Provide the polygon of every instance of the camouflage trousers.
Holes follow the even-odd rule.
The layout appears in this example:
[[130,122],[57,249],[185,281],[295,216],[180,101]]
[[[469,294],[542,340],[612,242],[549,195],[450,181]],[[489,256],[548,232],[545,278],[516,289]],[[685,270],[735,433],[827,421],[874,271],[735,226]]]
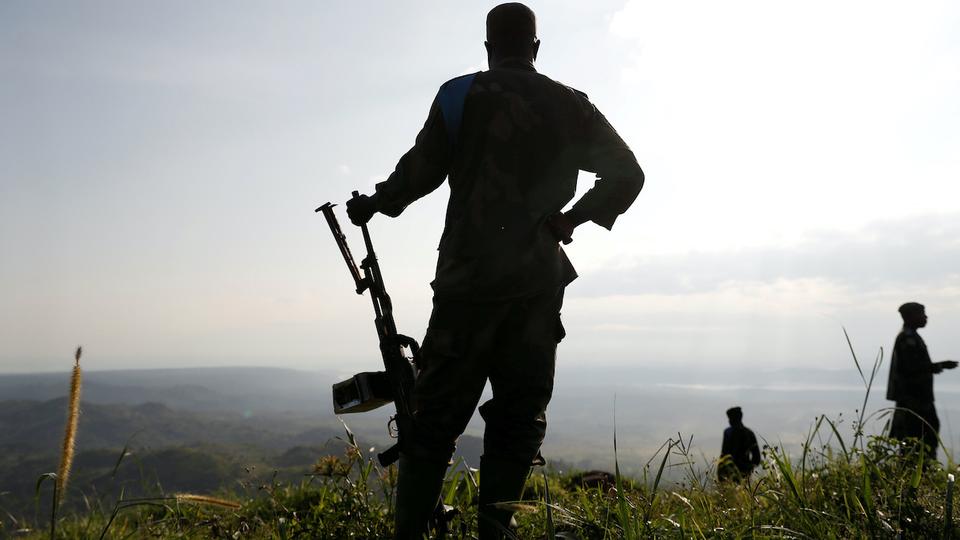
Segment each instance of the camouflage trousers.
[[413,431],[405,441],[405,452],[430,461],[447,461],[453,456],[457,439],[463,431],[477,406],[486,383],[490,381],[493,397],[479,408],[485,422],[484,455],[529,464],[538,454],[546,429],[545,411],[552,394],[557,343],[565,336],[560,317],[563,293],[562,289],[524,299],[493,303],[479,303],[436,299],[421,351],[421,370],[415,385],[413,402],[415,409]]

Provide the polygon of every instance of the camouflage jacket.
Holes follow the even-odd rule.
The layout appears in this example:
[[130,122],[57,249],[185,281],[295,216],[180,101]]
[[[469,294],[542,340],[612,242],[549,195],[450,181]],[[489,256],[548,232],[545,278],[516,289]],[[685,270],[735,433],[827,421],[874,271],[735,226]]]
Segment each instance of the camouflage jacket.
[[597,182],[571,209],[576,215],[610,229],[618,216],[630,206],[643,186],[644,176],[632,152],[587,96],[536,72],[532,64],[514,59],[475,75],[462,103],[462,119],[458,133],[447,133],[438,93],[413,148],[403,156],[388,179],[377,185],[374,201],[378,211],[396,218],[408,204],[433,191],[449,177],[450,193],[433,287],[437,297],[476,300],[501,300],[521,298],[566,285],[576,277],[576,272],[545,223],[548,217],[559,212],[574,198],[579,170],[597,173]]
[[908,404],[934,403],[933,376],[935,370],[926,346],[919,334],[914,329],[904,328],[897,336],[892,354],[886,399]]

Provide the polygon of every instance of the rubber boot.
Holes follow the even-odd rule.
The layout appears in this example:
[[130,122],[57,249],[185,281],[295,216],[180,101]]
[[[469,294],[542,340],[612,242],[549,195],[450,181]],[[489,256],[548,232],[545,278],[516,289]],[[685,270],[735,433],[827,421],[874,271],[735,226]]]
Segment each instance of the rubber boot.
[[496,503],[520,501],[525,483],[530,470],[531,465],[489,457],[482,455],[480,465],[480,476],[478,524],[479,540],[499,540],[506,537],[504,532],[508,530],[514,511],[495,507]]
[[395,521],[395,540],[421,540],[427,531],[428,521],[433,515],[438,503],[448,463],[424,460],[401,453],[399,464]]

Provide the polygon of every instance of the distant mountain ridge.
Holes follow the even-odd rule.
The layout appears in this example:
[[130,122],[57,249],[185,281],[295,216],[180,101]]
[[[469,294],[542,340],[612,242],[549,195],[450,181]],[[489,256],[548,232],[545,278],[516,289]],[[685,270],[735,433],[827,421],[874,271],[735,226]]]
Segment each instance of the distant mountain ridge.
[[[244,483],[254,493],[257,485],[272,481],[274,472],[282,479],[295,483],[311,472],[311,465],[324,455],[342,455],[348,438],[342,425],[334,427],[279,413],[263,416],[179,410],[154,402],[135,404],[104,404],[82,401],[79,421],[73,477],[74,492],[117,493],[119,486],[126,486],[127,497],[155,493],[160,485],[168,493],[179,491],[214,492],[223,487]],[[48,400],[0,400],[0,510],[23,516],[32,510],[33,494],[38,476],[56,469],[63,434],[67,404],[66,396]],[[483,443],[475,437],[466,436],[461,439],[459,453],[470,466],[477,467]],[[374,459],[374,452],[384,450],[389,441],[385,435],[379,439],[356,433],[358,445],[368,459]],[[119,471],[114,471],[125,447],[129,454]],[[74,496],[69,504],[77,508],[81,502]]]
[[[78,449],[119,448],[132,440],[137,447],[150,447],[154,448],[198,444],[210,444],[234,447],[248,447],[278,450],[300,445],[322,446],[335,437],[342,435],[342,430],[317,425],[306,427],[299,421],[285,421],[281,416],[245,418],[241,415],[227,416],[173,409],[162,403],[151,402],[134,405],[100,404],[84,400],[81,405],[77,444]],[[0,401],[0,449],[12,453],[33,453],[54,452],[59,447],[65,419],[66,397],[43,401],[11,400]]]
[[[136,404],[147,402],[161,403],[177,409],[209,411],[326,411],[330,409],[330,388],[337,376],[328,372],[294,370],[281,368],[231,367],[227,368],[195,368],[93,371],[84,373],[83,397],[88,402]],[[58,373],[18,374],[0,375],[0,399],[20,399],[45,400],[63,396],[68,384],[69,372]]]
[[[568,461],[584,469],[612,467],[612,433],[616,426],[624,471],[639,467],[670,437],[695,434],[698,448],[710,459],[719,451],[721,434],[727,422],[724,411],[735,404],[743,407],[747,424],[762,438],[787,444],[801,442],[818,414],[852,413],[864,403],[863,383],[851,360],[833,369],[808,368],[754,369],[705,364],[701,367],[656,365],[604,366],[558,363],[554,397],[547,412],[549,426],[542,453],[550,461]],[[282,449],[292,446],[323,444],[328,438],[343,435],[343,427],[331,408],[330,385],[343,377],[339,373],[275,368],[232,367],[96,371],[84,373],[83,404],[86,415],[80,419],[80,449],[106,446],[119,447],[135,432],[134,444],[162,445],[203,443]],[[66,394],[68,373],[56,374],[0,375],[0,400],[48,401]],[[28,422],[8,428],[0,424],[0,448],[14,440],[31,448],[47,448],[58,436],[63,423],[63,406],[53,404]],[[388,405],[367,413],[342,417],[357,436],[375,446],[389,443],[385,427],[394,407]],[[960,394],[949,387],[950,378],[937,381],[937,397],[945,428],[943,434],[953,439],[950,419],[960,417]],[[883,399],[885,368],[881,368],[867,407],[871,412],[891,405]],[[478,438],[484,428],[478,414],[473,417],[465,432]],[[154,410],[136,409],[147,402],[164,406]],[[883,417],[877,415],[874,430],[882,429]],[[470,438],[462,438],[460,448],[470,449]]]

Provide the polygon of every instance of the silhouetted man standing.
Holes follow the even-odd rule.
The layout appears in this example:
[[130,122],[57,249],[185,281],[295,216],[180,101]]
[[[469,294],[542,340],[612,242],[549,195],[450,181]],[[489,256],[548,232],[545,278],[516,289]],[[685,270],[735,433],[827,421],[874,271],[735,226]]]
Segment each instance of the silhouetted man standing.
[[934,404],[933,375],[939,373],[943,370],[956,368],[959,363],[949,360],[935,363],[931,362],[925,343],[916,330],[927,325],[927,317],[924,306],[914,301],[901,305],[899,311],[903,320],[903,328],[896,339],[892,354],[886,399],[896,402],[897,409],[894,413],[889,434],[891,438],[902,439],[913,437],[922,441],[926,447],[927,455],[936,460],[940,424]]
[[[545,410],[552,394],[556,346],[565,334],[559,316],[564,289],[577,275],[558,242],[569,242],[575,227],[590,220],[610,230],[618,216],[632,204],[645,180],[633,153],[585,95],[536,72],[534,64],[539,49],[534,12],[520,3],[495,6],[487,16],[488,71],[455,78],[442,85],[413,148],[401,158],[394,172],[369,196],[360,196],[348,202],[348,214],[354,223],[366,222],[376,211],[396,218],[408,204],[433,191],[448,177],[450,193],[434,282],[434,304],[422,350],[422,365],[415,385],[413,432],[402,435],[396,516],[397,538],[420,538],[435,507],[455,444],[475,409],[488,379],[494,396],[479,408],[485,423],[479,502],[480,539],[501,538],[513,513],[493,506],[499,502],[518,500],[546,432]],[[596,184],[566,212],[561,211],[574,197],[579,169],[597,173]]]
[[753,470],[761,461],[761,455],[755,434],[748,428],[743,425],[742,420],[743,415],[741,407],[733,407],[726,411],[730,426],[724,431],[720,461],[718,465],[718,477],[719,481],[732,480],[739,480],[749,478]]

